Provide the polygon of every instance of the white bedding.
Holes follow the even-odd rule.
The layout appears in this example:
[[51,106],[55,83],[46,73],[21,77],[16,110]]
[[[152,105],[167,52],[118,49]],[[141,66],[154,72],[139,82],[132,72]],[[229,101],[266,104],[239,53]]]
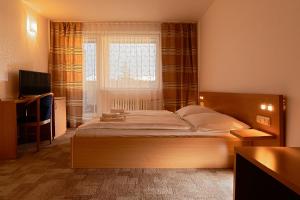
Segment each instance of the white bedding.
[[161,110],[163,111],[133,111],[126,113],[126,120],[119,122],[101,122],[98,118],[90,121],[82,125],[77,129],[76,134],[77,137],[133,137],[135,136],[152,137],[158,136],[163,137],[163,136],[170,137],[178,137],[182,136],[187,137],[232,137],[228,131],[194,131],[191,125],[172,112]]
[[172,112],[163,110],[159,111],[147,110],[149,111],[133,111],[126,113],[126,121],[120,121],[104,122],[99,120],[99,118],[90,121],[82,125],[78,128],[79,130],[92,129],[111,129],[134,130],[190,130],[191,128],[190,124],[183,120],[177,115]]

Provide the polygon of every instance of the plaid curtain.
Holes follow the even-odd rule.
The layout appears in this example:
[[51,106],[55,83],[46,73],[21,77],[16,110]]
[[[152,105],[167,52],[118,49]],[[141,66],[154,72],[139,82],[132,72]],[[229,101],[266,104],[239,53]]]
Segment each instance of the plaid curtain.
[[61,96],[66,97],[67,103],[67,119],[69,127],[75,127],[81,124],[82,120],[82,106],[83,102],[82,79],[82,59],[83,55],[82,48],[82,23],[66,22],[50,22],[50,43],[49,66],[49,70],[51,74],[52,82],[52,89],[55,96]]
[[163,23],[161,27],[162,35],[162,72],[163,86],[164,104],[166,110],[175,111],[180,108],[187,105],[193,104],[197,104],[198,100],[198,74],[197,51],[197,24],[185,23]]

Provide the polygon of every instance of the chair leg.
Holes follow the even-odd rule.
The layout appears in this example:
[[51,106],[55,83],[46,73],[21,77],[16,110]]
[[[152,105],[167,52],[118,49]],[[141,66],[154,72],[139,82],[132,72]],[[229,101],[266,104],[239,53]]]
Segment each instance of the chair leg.
[[52,143],[52,136],[50,134],[49,140],[51,146]]
[[52,119],[50,122],[50,132],[49,136],[50,144],[52,144],[52,136],[53,138],[52,133]]
[[25,143],[29,141],[28,132],[28,127],[24,126],[24,132],[23,137],[24,141],[22,142],[26,142]]
[[40,146],[40,126],[37,126],[36,129],[36,138],[37,152],[39,152]]

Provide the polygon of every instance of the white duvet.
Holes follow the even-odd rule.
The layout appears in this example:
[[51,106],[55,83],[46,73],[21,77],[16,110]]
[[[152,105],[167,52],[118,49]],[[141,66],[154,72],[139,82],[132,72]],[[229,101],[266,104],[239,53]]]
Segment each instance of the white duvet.
[[141,111],[133,111],[126,113],[126,117],[125,121],[105,122],[100,121],[99,118],[90,121],[82,125],[78,128],[79,130],[92,129],[105,129],[140,130],[190,130],[191,126],[177,115],[172,112],[163,110],[154,111],[154,110],[146,110]]

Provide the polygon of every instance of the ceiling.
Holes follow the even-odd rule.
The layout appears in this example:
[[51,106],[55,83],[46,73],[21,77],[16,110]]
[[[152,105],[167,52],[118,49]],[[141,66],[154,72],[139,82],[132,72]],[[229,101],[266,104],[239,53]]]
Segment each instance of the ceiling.
[[28,5],[42,15],[52,20],[59,21],[150,21],[154,22],[165,21],[198,21],[211,4],[213,0],[22,0]]

